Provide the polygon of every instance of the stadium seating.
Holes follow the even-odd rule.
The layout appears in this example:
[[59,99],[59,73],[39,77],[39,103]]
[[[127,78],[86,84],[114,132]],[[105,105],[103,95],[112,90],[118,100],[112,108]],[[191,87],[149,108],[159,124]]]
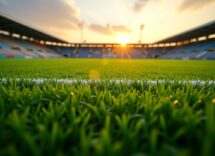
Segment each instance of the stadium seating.
[[89,50],[90,56],[90,58],[100,58],[104,57],[103,52],[104,54],[103,50],[104,52],[103,48],[98,48],[94,49],[90,48]]
[[208,42],[204,42],[196,43],[179,47],[174,47],[152,48],[129,48],[125,49],[121,48],[89,48],[83,47],[85,48],[71,47],[52,47],[52,50],[57,52],[60,53],[66,57],[75,58],[150,58],[181,59],[210,59],[214,59],[214,56],[215,42],[210,41]]
[[0,58],[29,58],[27,59],[34,58],[59,58],[63,56],[61,55],[56,53],[52,50],[42,45],[37,44],[26,41],[16,38],[11,38],[3,36],[0,36]]
[[215,50],[215,41],[213,40],[209,41],[206,41],[194,43],[178,47],[177,47],[167,50],[166,54],[160,56],[160,58],[173,59],[215,59],[215,54],[214,56]]
[[43,45],[16,38],[12,38],[3,36],[0,36],[0,58],[60,58],[64,56],[71,58],[150,58],[173,59],[210,59],[215,60],[215,40],[203,41],[176,47],[166,47],[160,48],[162,47],[154,48],[124,48],[120,47],[114,48],[98,48],[82,47],[84,48],[76,47],[65,47],[51,46],[47,47]]

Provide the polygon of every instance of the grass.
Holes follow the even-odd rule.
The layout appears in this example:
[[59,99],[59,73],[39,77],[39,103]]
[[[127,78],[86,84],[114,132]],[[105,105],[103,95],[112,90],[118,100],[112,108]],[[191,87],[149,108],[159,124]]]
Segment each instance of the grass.
[[37,85],[31,82],[22,80],[22,82],[1,82],[0,89],[0,155],[96,155],[213,155],[215,143],[215,85],[195,85],[175,83],[156,84],[138,83],[133,83],[129,86],[124,84],[106,83],[66,85],[52,82]]
[[123,60],[115,59],[46,59],[42,60],[0,60],[0,77],[28,77],[59,78],[66,78],[87,79],[91,78],[110,79],[136,79],[143,80],[151,79],[156,80],[160,79],[183,80],[199,79],[204,80],[215,80],[215,61],[192,61],[170,60],[131,60],[127,59]]
[[[8,78],[7,81],[0,80],[0,155],[31,155],[35,156],[44,155],[79,155],[83,156],[104,155],[130,155],[139,156],[156,155],[167,156],[165,155],[184,156],[194,155],[209,156],[214,155],[215,139],[215,84],[197,84],[181,83],[176,80],[188,80],[192,79],[211,80],[215,80],[215,73],[214,66],[215,62],[211,61],[179,61],[157,60],[99,60],[93,59],[87,60],[75,59],[61,60],[4,60],[0,62],[0,77]],[[24,79],[19,81],[15,81],[10,78],[18,78],[28,78],[40,77],[49,78],[53,78],[102,79],[142,79],[144,83],[139,83],[134,81],[128,85],[125,83],[103,82],[85,84],[77,83],[71,85],[49,81],[39,84]],[[148,79],[166,79],[165,83],[155,84],[146,83]],[[170,80],[175,80],[174,83]]]

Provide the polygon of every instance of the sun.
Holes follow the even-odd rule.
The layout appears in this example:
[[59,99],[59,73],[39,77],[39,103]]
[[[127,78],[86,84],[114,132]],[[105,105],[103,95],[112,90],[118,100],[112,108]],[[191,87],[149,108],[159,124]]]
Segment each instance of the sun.
[[129,41],[127,37],[124,35],[117,35],[118,43],[120,43],[122,47],[126,47],[126,45],[127,45]]

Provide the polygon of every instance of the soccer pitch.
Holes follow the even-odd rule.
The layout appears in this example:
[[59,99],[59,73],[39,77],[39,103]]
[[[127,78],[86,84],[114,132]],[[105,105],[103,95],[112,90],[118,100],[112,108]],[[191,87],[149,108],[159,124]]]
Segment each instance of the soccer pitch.
[[[190,61],[168,60],[131,60],[127,59],[123,60],[117,59],[47,59],[42,60],[0,60],[0,155],[117,155],[186,155],[214,155],[215,139],[215,84],[206,82],[215,80],[215,61]],[[63,82],[59,83],[53,80],[66,78],[76,80],[135,80],[128,83],[116,83],[116,81],[91,81],[91,83],[79,83],[67,84]],[[189,83],[190,80],[205,80],[204,84],[197,83],[193,84]],[[41,83],[36,83],[30,79],[46,79]],[[162,80],[162,83],[147,83],[152,80]]]
[[132,80],[215,80],[215,61],[191,61],[169,60],[145,60],[123,59],[53,59],[31,60],[19,60],[0,60],[0,77],[19,78],[61,78],[84,79],[109,79]]

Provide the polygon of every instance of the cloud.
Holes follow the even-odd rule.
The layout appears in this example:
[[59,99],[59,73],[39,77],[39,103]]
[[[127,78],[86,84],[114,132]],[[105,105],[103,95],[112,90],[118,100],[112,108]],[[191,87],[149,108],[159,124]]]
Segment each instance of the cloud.
[[149,0],[137,0],[134,4],[133,8],[134,12],[135,12],[139,13],[148,3],[149,2],[151,1]]
[[113,35],[113,31],[112,33],[111,29],[109,25],[104,26],[97,24],[91,24],[89,28],[93,31],[104,35]]
[[123,25],[114,25],[116,26],[112,26],[113,31],[118,32],[127,33],[131,33],[132,32],[131,29],[130,29]]
[[196,10],[204,7],[207,5],[211,4],[211,3],[215,2],[215,0],[183,0],[182,4],[179,6],[178,11],[192,10]]
[[46,31],[52,28],[65,29],[76,29],[77,27],[77,23],[79,23],[79,10],[75,6],[72,0],[23,0],[0,0],[0,10],[26,23]]
[[130,33],[132,32],[131,29],[130,29],[123,25],[110,25],[108,24],[105,26],[97,24],[91,24],[89,27],[91,30],[97,33],[99,33],[105,35],[114,35],[116,33]]

